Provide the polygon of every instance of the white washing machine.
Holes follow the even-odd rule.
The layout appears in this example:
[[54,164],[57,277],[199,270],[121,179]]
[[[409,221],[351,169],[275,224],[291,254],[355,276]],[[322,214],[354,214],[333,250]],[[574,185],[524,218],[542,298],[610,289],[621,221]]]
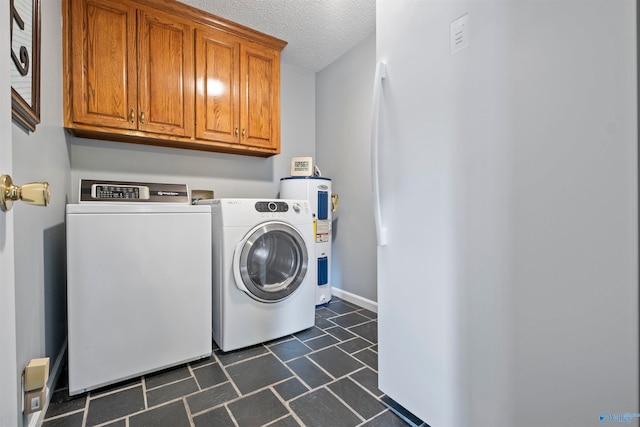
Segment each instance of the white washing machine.
[[70,204],[66,206],[69,394],[73,395],[192,360],[211,356],[211,327],[211,221],[210,206],[191,206],[185,186],[175,188],[173,184],[118,183],[82,180],[81,185],[80,204]]
[[199,202],[212,204],[213,286],[213,338],[224,352],[257,344],[313,327],[315,319],[315,262],[312,214],[308,200],[258,199],[216,199]]

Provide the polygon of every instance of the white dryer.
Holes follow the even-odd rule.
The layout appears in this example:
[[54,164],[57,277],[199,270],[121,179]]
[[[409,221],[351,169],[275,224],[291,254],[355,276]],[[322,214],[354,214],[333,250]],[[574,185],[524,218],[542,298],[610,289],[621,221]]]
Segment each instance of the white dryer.
[[268,341],[312,327],[315,320],[315,273],[313,227],[313,219],[308,200],[261,199],[216,199],[202,202],[212,204],[212,228],[213,286],[212,290],[213,314],[212,323],[214,340],[224,352]]

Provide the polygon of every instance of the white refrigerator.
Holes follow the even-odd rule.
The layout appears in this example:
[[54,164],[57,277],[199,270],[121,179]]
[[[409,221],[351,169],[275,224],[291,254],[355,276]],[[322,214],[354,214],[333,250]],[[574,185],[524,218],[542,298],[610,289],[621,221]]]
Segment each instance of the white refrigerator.
[[377,68],[372,116],[372,165],[378,252],[379,389],[432,427],[594,426],[627,419],[637,427],[639,407],[638,248],[638,159],[636,3],[632,0],[516,0],[510,1],[378,0],[376,38]]

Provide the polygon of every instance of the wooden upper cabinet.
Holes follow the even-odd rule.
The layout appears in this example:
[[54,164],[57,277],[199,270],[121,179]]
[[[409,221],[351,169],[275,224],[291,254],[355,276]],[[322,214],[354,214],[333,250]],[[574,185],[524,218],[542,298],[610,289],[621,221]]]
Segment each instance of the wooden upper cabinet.
[[255,148],[276,151],[279,147],[280,125],[279,91],[280,79],[279,52],[239,39],[221,31],[197,29],[196,34],[196,76],[197,86],[196,109],[196,137],[214,141],[222,141]]
[[184,136],[191,136],[193,132],[194,73],[193,68],[193,32],[192,27],[169,16],[157,12],[139,11],[138,23],[138,122],[140,130],[157,133]]
[[196,137],[207,140],[231,143],[238,143],[240,125],[239,70],[239,42],[236,38],[220,31],[209,29],[196,29],[196,52],[195,56],[197,93],[196,98]]
[[277,52],[266,49],[261,49],[248,45],[243,45],[241,51],[241,143],[247,145],[269,149],[275,149],[279,146],[280,124],[280,104],[279,89],[280,77],[279,56]]
[[[74,22],[74,30],[71,34],[73,47],[70,52],[71,73],[74,77],[72,81],[72,122],[99,125],[127,129],[135,129],[135,123],[130,121],[131,108],[135,109],[137,104],[136,31],[136,9],[129,4],[120,2],[105,2],[101,0],[72,1],[72,11]],[[68,126],[72,123],[64,123]]]
[[65,126],[77,136],[119,141],[261,156],[277,155],[280,150],[280,51],[286,46],[285,42],[172,0],[63,0],[63,61]]

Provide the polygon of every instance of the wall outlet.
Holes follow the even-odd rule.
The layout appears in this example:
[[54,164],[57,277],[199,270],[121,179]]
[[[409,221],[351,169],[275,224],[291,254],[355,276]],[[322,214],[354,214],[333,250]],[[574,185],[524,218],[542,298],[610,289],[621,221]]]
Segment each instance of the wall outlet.
[[46,396],[46,386],[38,390],[29,391],[25,393],[23,412],[24,414],[28,414],[42,410],[45,402]]

